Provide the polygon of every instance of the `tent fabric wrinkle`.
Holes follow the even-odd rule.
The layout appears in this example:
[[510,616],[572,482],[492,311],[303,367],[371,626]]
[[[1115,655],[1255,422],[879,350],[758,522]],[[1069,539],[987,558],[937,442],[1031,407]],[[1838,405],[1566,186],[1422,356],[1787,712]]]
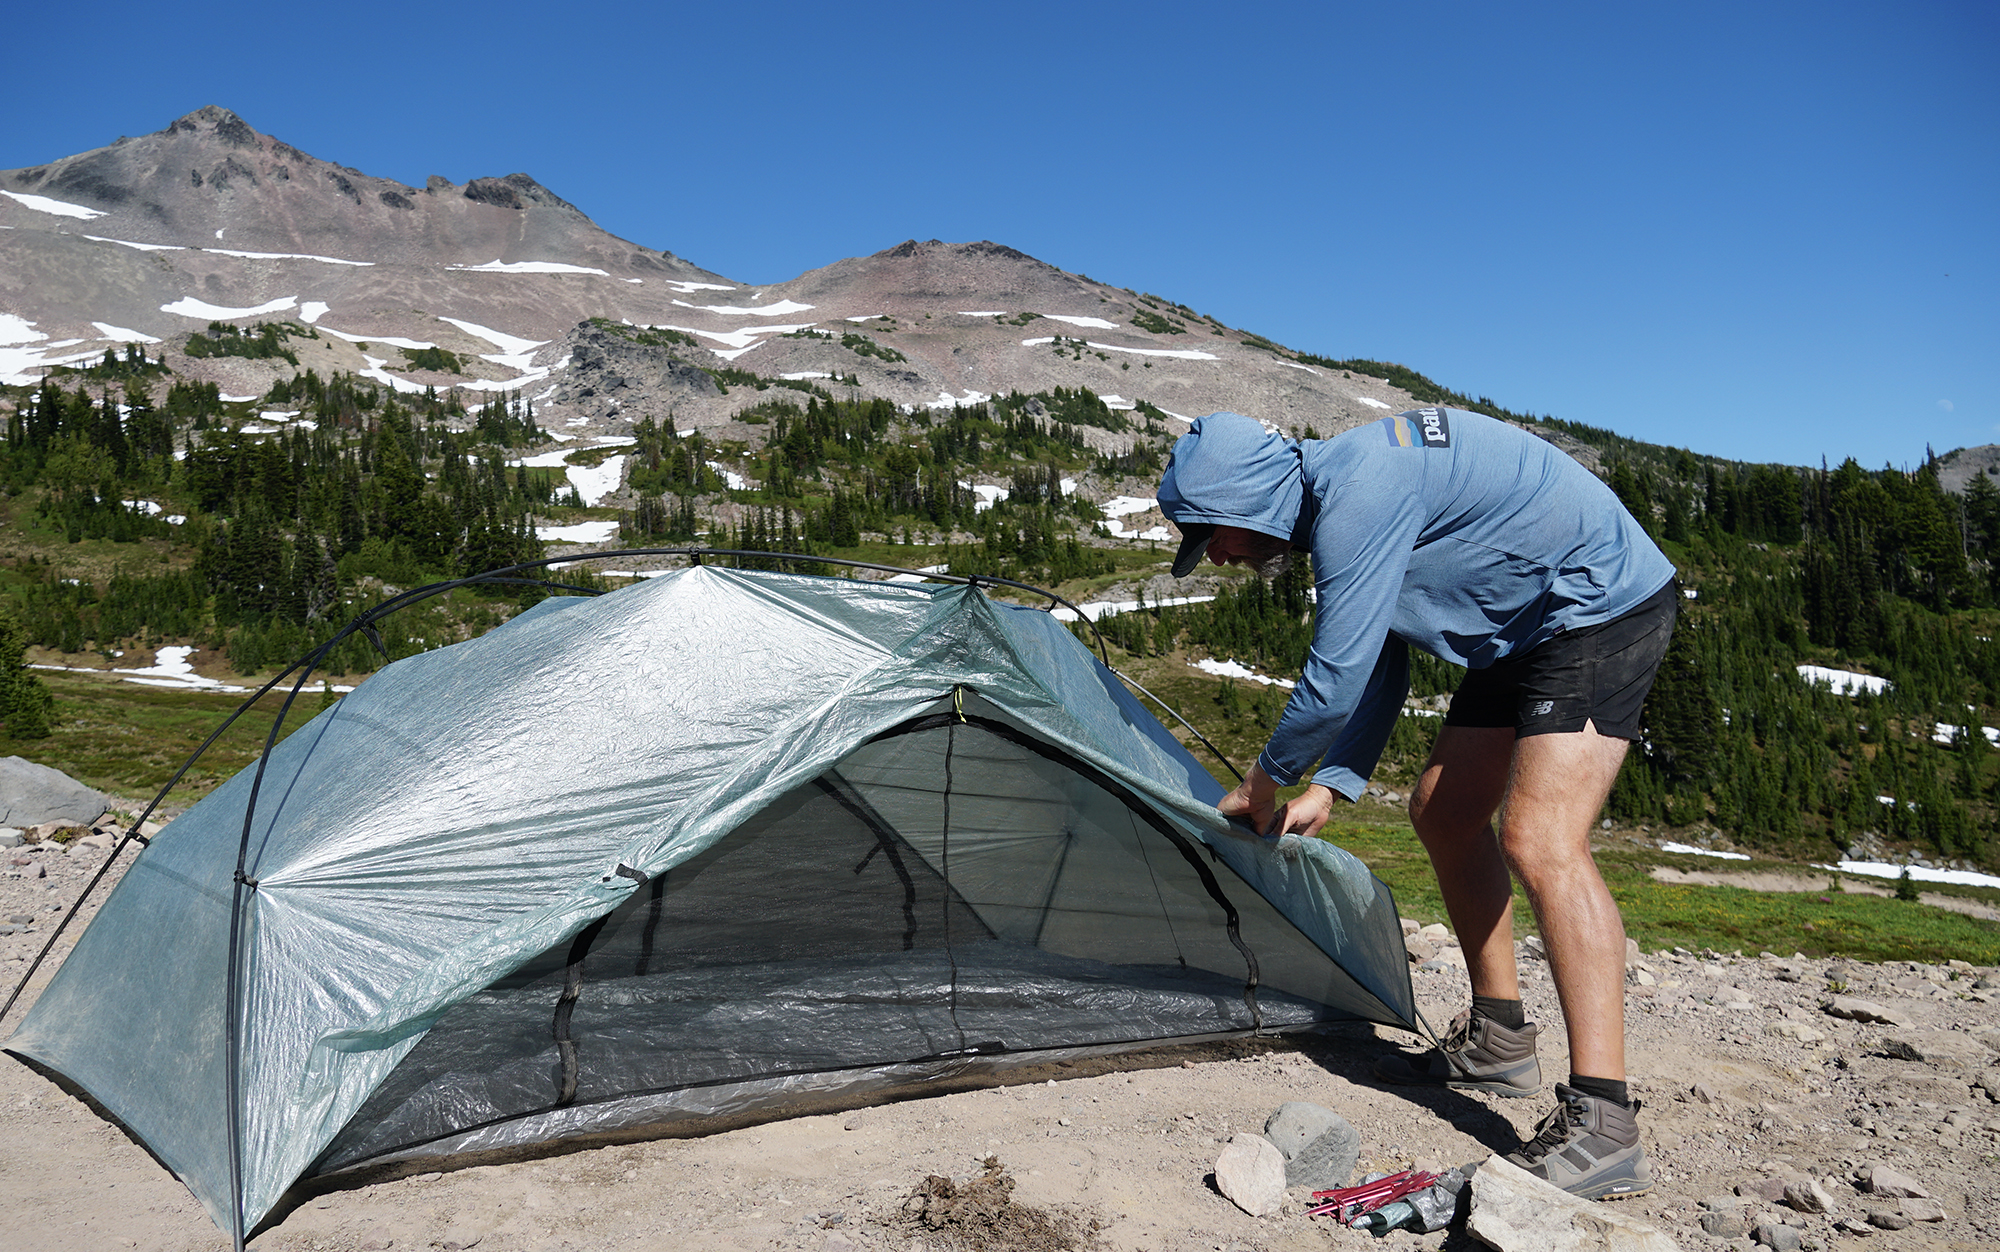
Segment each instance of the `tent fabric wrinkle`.
[[[771,1109],[800,1109],[950,1075],[1155,1044],[1357,1019],[1413,1025],[1414,1005],[1393,899],[1357,859],[1322,841],[1246,839],[1212,808],[1223,788],[1051,614],[993,601],[974,586],[881,583],[730,569],[711,563],[590,597],[546,599],[481,637],[392,663],[270,750],[253,808],[253,767],[224,782],[142,851],[5,1047],[79,1083],[177,1173],[222,1229],[255,1228],[299,1179],[373,1161],[519,1145]],[[235,864],[249,817],[238,939],[240,1036],[224,1031]],[[232,1186],[226,1092],[231,1047],[239,1065],[241,1193]]]

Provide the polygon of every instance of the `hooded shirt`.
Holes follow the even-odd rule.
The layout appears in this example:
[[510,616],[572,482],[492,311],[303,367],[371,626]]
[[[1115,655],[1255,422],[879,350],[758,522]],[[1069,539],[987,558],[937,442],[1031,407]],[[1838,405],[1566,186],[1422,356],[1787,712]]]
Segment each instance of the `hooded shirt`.
[[1294,784],[1319,764],[1315,780],[1355,800],[1365,787],[1407,694],[1408,645],[1474,669],[1526,651],[1564,631],[1615,620],[1663,589],[1675,568],[1602,481],[1547,441],[1495,419],[1458,409],[1427,408],[1390,416],[1326,440],[1292,441],[1239,414],[1217,413],[1197,420],[1176,445],[1158,491],[1161,510],[1172,521],[1236,526],[1282,539],[1311,554],[1315,589],[1314,638],[1299,681],[1258,764],[1281,785]]

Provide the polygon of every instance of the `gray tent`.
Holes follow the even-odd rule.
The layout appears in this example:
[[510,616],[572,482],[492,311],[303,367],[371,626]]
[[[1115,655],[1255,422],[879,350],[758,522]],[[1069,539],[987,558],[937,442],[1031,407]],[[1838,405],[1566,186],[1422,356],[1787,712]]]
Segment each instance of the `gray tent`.
[[1362,864],[1330,844],[1233,836],[1212,807],[1220,787],[1057,620],[959,586],[890,584],[728,570],[696,567],[596,598],[551,598],[483,637],[392,664],[272,751],[254,803],[249,769],[194,807],[140,855],[6,1047],[80,1083],[180,1176],[225,1231],[253,1229],[297,1179],[400,1157],[481,1150],[820,1101],[1006,1064],[1354,1018],[1411,1026],[1414,1008],[1394,902]]

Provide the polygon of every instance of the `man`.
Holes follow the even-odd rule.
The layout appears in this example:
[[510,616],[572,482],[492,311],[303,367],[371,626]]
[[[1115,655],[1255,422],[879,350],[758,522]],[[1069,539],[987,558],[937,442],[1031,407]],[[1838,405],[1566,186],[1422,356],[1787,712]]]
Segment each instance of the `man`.
[[[1359,797],[1405,700],[1409,645],[1469,668],[1411,797],[1410,810],[1466,956],[1475,1004],[1454,1023],[1440,1051],[1383,1058],[1376,1073],[1390,1081],[1531,1097],[1541,1089],[1534,1026],[1523,1015],[1513,949],[1509,871],[1520,878],[1540,926],[1569,1036],[1572,1077],[1555,1088],[1561,1105],[1511,1160],[1574,1194],[1595,1199],[1639,1194],[1652,1184],[1624,1077],[1622,920],[1590,856],[1589,832],[1609,793],[1671,632],[1677,604],[1673,567],[1603,483],[1545,440],[1472,412],[1427,408],[1382,419],[1328,440],[1292,442],[1235,413],[1202,417],[1177,443],[1159,488],[1160,507],[1184,535],[1172,572],[1184,578],[1203,558],[1276,574],[1296,549],[1310,552],[1317,594],[1312,648],[1278,726],[1247,778],[1218,805],[1266,834],[1317,834],[1338,795]],[[1275,793],[1316,770],[1313,786],[1280,806]]]

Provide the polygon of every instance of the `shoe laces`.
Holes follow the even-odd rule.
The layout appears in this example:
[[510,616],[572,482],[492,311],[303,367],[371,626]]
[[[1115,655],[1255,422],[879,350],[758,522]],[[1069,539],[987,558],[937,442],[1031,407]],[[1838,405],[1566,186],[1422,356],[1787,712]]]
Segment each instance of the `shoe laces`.
[[1453,1020],[1441,1045],[1441,1049],[1448,1054],[1462,1052],[1470,1046],[1474,1027],[1474,1017],[1469,1010],[1460,1012]]
[[1544,1157],[1567,1145],[1570,1141],[1573,1127],[1581,1126],[1586,1119],[1586,1112],[1582,1098],[1573,1094],[1563,1095],[1561,1105],[1539,1123],[1535,1137],[1519,1149],[1518,1155],[1531,1162],[1538,1162]]

